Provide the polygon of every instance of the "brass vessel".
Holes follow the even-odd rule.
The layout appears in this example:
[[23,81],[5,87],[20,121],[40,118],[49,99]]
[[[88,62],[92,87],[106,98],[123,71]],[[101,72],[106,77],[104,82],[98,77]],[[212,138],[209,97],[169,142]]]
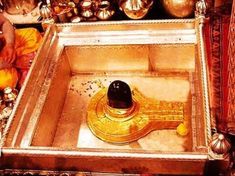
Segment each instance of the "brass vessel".
[[107,20],[111,18],[114,14],[115,12],[111,5],[110,1],[106,0],[100,0],[102,1],[98,2],[95,14],[98,19],[103,20]]
[[192,15],[195,9],[195,6],[196,0],[165,0],[161,0],[163,6],[166,12],[172,16],[180,18],[184,18],[189,16]]
[[153,3],[153,0],[119,0],[119,7],[129,18],[134,19],[141,19],[146,16],[151,7]]
[[82,17],[89,18],[93,16],[94,14],[93,9],[92,11],[93,5],[93,1],[91,0],[84,0],[80,2],[81,10],[80,14],[81,14]]

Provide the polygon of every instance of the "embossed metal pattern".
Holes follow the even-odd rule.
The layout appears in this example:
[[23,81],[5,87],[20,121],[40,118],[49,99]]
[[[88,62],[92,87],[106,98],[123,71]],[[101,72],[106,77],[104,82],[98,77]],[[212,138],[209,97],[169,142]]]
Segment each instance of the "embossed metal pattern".
[[104,88],[95,95],[93,97],[89,103],[87,113],[87,121],[88,125],[93,133],[98,137],[105,141],[109,142],[118,143],[125,143],[135,141],[140,138],[146,135],[150,132],[157,129],[176,129],[177,126],[184,121],[184,103],[180,102],[152,101],[143,96],[137,89],[132,89],[133,99],[133,109],[125,114],[117,115],[116,111],[120,111],[120,109],[114,109],[112,113],[108,109],[106,93],[107,93],[107,89]]

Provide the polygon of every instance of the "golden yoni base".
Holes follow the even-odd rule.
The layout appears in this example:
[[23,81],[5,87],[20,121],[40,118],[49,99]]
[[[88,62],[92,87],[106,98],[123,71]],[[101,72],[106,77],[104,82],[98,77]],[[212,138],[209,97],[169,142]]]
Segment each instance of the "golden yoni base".
[[93,134],[102,140],[107,142],[116,143],[125,143],[129,142],[134,141],[146,135],[150,132],[154,130],[165,129],[175,129],[178,125],[184,121],[184,103],[180,102],[172,102],[153,100],[149,98],[144,97],[137,89],[132,89],[133,105],[130,109],[118,109],[112,108],[107,105],[107,88],[102,88],[98,93],[94,95],[89,103],[88,107],[87,116],[87,123],[89,127]]

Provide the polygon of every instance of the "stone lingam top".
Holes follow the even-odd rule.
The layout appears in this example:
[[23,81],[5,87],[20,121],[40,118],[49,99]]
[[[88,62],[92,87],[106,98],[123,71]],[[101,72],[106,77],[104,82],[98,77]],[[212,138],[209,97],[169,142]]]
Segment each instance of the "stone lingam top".
[[153,130],[168,129],[175,129],[184,122],[184,108],[185,104],[182,102],[171,102],[154,100],[143,95],[135,88],[131,89],[128,84],[124,82],[119,80],[115,80],[109,85],[108,89],[105,87],[100,89],[91,99],[88,106],[87,115],[87,123],[89,127],[93,134],[102,140],[107,142],[116,143],[125,143],[137,140],[142,137],[143,137]]
[[118,80],[116,80],[111,83],[108,89],[108,94],[107,92],[108,98],[108,105],[113,108],[118,108],[122,109],[125,108],[129,108],[131,107],[133,103],[132,102],[132,98],[131,91],[129,85],[122,81]]

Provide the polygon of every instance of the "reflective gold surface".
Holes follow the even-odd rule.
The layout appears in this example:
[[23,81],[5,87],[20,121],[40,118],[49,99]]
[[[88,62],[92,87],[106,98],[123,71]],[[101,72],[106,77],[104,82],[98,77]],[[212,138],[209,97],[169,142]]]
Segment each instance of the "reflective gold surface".
[[98,2],[98,3],[97,7],[98,6],[95,13],[96,17],[100,19],[101,20],[107,20],[111,18],[114,14],[115,12],[110,1],[106,0],[105,0]]
[[114,109],[110,112],[109,107],[107,104],[107,89],[104,88],[94,95],[89,103],[88,108],[87,122],[89,127],[94,134],[99,138],[105,141],[115,143],[125,143],[129,142],[134,141],[146,135],[150,132],[157,129],[175,129],[183,120],[184,114],[184,104],[180,102],[176,102],[154,101],[145,97],[136,89],[132,89],[133,104],[132,108],[124,113],[118,112],[122,109]]
[[[202,175],[208,158],[212,157],[209,146],[211,136],[210,129],[210,117],[207,84],[207,77],[204,46],[202,38],[201,19],[189,20],[134,21],[71,24],[55,25],[48,28],[41,48],[32,66],[25,84],[21,91],[3,134],[5,140],[1,140],[2,152],[0,168],[20,169],[75,170],[106,172],[150,173],[188,175]],[[154,130],[138,140],[120,145],[105,142],[93,135],[87,125],[86,117],[89,103],[93,96],[103,88],[108,86],[112,80],[122,80],[135,87],[149,100],[157,101],[178,102],[184,103],[184,122],[190,132],[186,136],[178,135],[176,129]],[[162,123],[159,127],[165,127]]]
[[139,19],[143,18],[147,14],[153,3],[153,0],[119,0],[119,6],[120,8],[129,18],[134,19]]
[[182,18],[187,17],[193,14],[194,10],[195,10],[195,6],[196,0],[162,0],[162,4],[167,13],[168,13],[173,16],[176,17]]

